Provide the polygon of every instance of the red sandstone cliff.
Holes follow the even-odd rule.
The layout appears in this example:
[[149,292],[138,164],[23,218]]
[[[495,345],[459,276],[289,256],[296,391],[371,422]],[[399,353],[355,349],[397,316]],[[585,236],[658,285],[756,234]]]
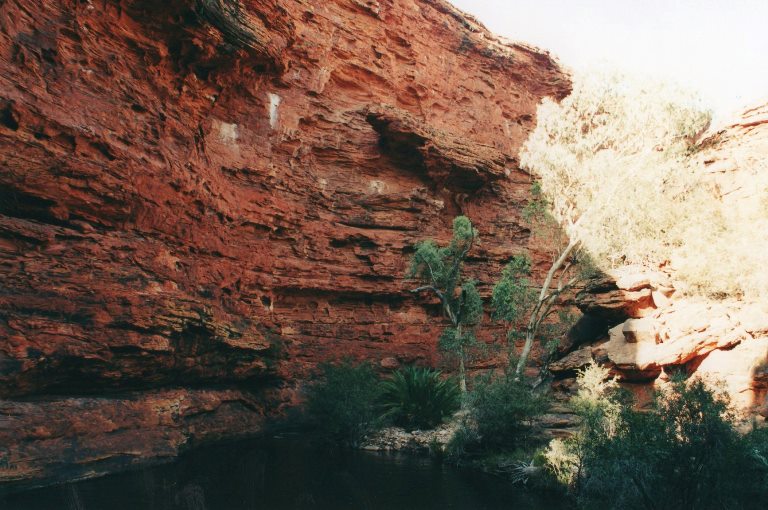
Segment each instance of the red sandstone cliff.
[[508,257],[529,241],[516,206],[525,202],[530,181],[517,168],[516,152],[534,123],[535,104],[545,95],[563,97],[570,81],[548,55],[524,46],[502,42],[442,0],[247,0],[121,0],[9,0],[0,4],[0,399],[0,482],[96,475],[149,459],[174,455],[185,446],[209,439],[257,432],[270,399],[306,372],[320,360],[346,354],[378,361],[384,358],[435,361],[438,309],[410,296],[402,277],[412,244],[425,237],[448,238],[452,216],[465,213],[476,223],[483,240],[468,267],[487,286]]

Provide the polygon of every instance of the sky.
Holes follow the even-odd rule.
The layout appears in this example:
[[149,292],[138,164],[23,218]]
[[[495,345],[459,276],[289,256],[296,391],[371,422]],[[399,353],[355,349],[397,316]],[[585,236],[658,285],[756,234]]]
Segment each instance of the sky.
[[768,101],[768,0],[456,0],[449,0],[458,8],[473,15],[493,32],[511,39],[528,43],[550,51],[565,65],[575,70],[606,67],[672,81],[699,92],[705,105],[712,109],[717,118],[728,118],[748,106]]

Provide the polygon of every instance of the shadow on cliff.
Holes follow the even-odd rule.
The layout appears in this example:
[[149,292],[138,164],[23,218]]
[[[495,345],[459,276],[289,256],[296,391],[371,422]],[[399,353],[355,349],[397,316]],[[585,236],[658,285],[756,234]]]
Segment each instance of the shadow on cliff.
[[[162,2],[150,0],[140,0],[129,3],[126,9],[127,14],[147,27],[157,38],[166,42],[171,58],[178,66],[177,71],[191,70],[198,78],[206,80],[213,70],[230,68],[241,55],[247,55],[250,66],[257,72],[281,72],[284,67],[282,55],[292,37],[292,27],[285,16],[278,15],[281,9],[276,1],[268,0],[261,3],[259,11],[249,10],[236,1],[216,0],[173,0]],[[270,16],[270,11],[276,15]]]
[[613,375],[636,396],[640,406],[650,402],[650,384],[663,373],[660,366],[651,364],[643,357],[641,342],[653,341],[648,336],[653,334],[626,325],[632,323],[631,319],[646,315],[655,308],[650,287],[643,283],[624,289],[620,288],[614,278],[601,271],[595,271],[583,284],[574,297],[574,304],[581,310],[582,315],[563,337],[558,352],[561,357],[549,366],[555,380],[555,386],[571,391],[578,371],[590,363],[595,362],[610,368]]

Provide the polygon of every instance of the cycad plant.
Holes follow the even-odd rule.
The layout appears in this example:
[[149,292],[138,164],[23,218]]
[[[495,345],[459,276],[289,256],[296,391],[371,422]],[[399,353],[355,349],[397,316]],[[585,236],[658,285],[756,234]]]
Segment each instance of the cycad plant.
[[454,413],[460,408],[461,394],[458,384],[453,378],[443,379],[440,372],[428,368],[409,366],[395,372],[391,379],[383,382],[382,401],[385,416],[390,419],[396,424],[408,429],[432,429]]

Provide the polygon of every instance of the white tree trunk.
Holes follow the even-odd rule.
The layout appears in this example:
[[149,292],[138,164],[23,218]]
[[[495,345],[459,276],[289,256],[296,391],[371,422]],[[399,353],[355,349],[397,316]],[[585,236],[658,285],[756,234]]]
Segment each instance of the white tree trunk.
[[522,374],[526,364],[539,326],[544,315],[548,310],[549,307],[543,307],[550,296],[549,291],[556,273],[565,263],[570,255],[578,244],[578,241],[571,240],[555,261],[550,268],[540,291],[538,299],[529,319],[526,331],[525,343],[515,370],[515,380],[520,380]]

